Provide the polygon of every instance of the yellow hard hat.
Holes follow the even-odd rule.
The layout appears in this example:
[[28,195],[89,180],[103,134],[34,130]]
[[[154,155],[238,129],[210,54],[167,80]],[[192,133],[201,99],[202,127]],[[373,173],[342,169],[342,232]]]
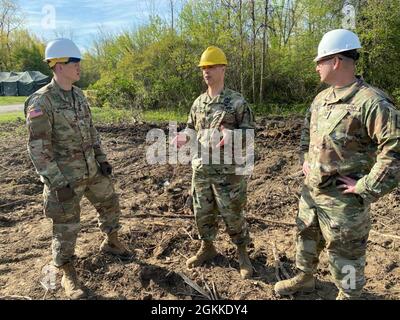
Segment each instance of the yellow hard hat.
[[210,46],[202,53],[198,67],[217,65],[227,65],[228,63],[227,59],[223,51],[219,48],[215,46]]

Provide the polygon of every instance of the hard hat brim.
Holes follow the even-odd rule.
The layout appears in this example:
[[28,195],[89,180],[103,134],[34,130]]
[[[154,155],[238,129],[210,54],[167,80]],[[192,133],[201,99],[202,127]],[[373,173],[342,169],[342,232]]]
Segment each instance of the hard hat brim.
[[224,62],[219,63],[211,62],[201,62],[203,63],[199,63],[198,66],[198,67],[209,66],[218,65],[222,65],[226,66],[228,64]]

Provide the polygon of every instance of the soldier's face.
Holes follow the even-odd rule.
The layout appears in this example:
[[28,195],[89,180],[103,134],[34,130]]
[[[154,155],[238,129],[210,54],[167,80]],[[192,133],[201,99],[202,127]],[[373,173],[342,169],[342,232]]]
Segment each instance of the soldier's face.
[[71,63],[63,64],[61,67],[61,75],[73,83],[79,81],[80,77],[80,62],[69,62]]
[[214,65],[210,66],[206,66],[202,67],[203,78],[206,83],[208,86],[212,86],[216,84],[219,84],[224,81],[225,67],[224,65]]
[[333,56],[322,60],[318,61],[316,67],[316,71],[319,73],[321,82],[327,83],[328,84],[332,84],[332,82],[334,75],[335,71],[338,70],[340,61],[341,60],[343,59],[338,56]]

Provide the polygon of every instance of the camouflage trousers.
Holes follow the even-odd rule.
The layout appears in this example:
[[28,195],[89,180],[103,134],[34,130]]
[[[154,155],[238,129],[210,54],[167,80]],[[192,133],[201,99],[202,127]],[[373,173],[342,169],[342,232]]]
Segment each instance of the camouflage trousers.
[[370,221],[369,207],[360,196],[353,194],[344,194],[334,185],[325,189],[313,190],[305,186],[300,200],[298,216],[296,220],[297,228],[296,264],[297,268],[307,273],[315,273],[318,264],[320,252],[325,248],[327,249],[329,264],[329,268],[335,284],[342,292],[349,296],[358,296],[365,284],[364,272],[366,261],[366,250],[371,222]]
[[61,266],[71,261],[74,255],[75,247],[78,233],[80,229],[80,201],[84,195],[96,209],[98,214],[98,224],[101,231],[107,234],[111,233],[120,229],[119,220],[120,210],[118,197],[114,190],[113,184],[110,178],[103,176],[99,171],[93,178],[80,181],[74,187],[75,196],[70,200],[63,202],[59,202],[54,191],[45,186],[43,191],[44,203],[44,212],[47,217],[52,219],[53,225],[53,233],[52,248],[53,262],[55,266]]
[[200,170],[193,170],[192,181],[192,187],[193,205],[196,224],[199,232],[200,239],[212,241],[216,237],[218,226],[218,213],[220,214],[226,226],[226,230],[233,242],[237,245],[249,243],[250,239],[247,224],[244,216],[247,197],[247,184],[244,176],[232,174],[210,174]]

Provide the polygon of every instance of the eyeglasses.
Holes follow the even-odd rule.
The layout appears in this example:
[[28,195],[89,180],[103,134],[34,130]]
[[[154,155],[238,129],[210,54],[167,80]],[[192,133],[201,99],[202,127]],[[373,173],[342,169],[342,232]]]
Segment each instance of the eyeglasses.
[[339,56],[329,56],[327,57],[326,57],[316,62],[317,64],[318,65],[323,62],[326,61],[330,60],[336,57],[340,60],[342,60],[344,59]]
[[74,58],[70,57],[67,62],[64,62],[64,64],[73,63],[77,63],[81,61],[81,59],[79,58]]

